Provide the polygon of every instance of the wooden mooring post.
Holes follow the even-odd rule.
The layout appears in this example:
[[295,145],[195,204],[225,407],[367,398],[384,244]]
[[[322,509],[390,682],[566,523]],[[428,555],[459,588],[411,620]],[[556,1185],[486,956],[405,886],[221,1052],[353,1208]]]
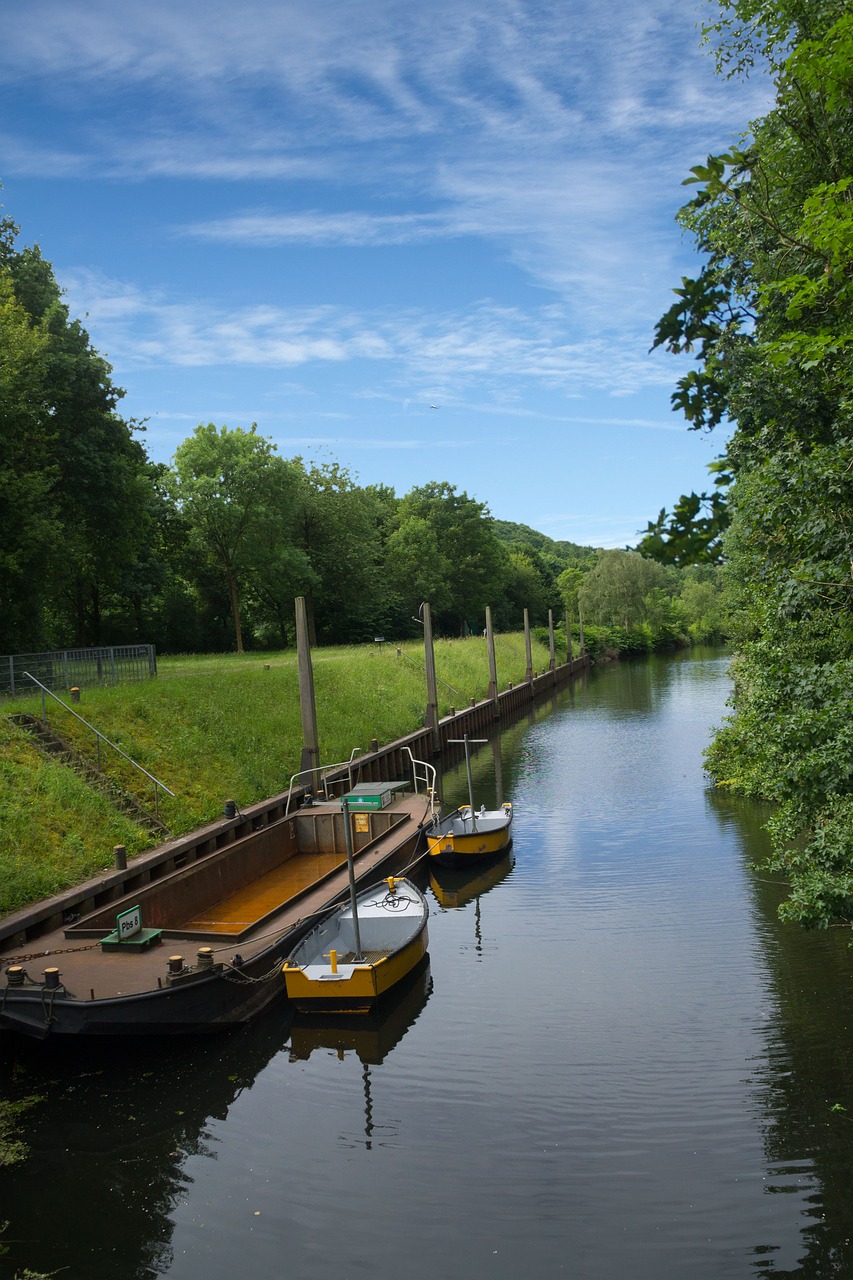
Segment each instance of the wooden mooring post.
[[531,635],[528,609],[526,607],[523,612],[526,662],[525,680],[528,684],[532,684],[533,677],[532,658]]
[[430,744],[433,754],[437,754],[441,749],[439,730],[439,715],[433,639],[430,605],[425,601],[423,609],[424,644],[427,691],[426,726],[430,731]]
[[321,787],[320,766],[320,755],[317,726],[316,707],[305,598],[300,596],[295,600],[296,612],[296,630],[299,688],[303,744],[300,768],[302,772],[312,771],[311,787],[316,793]]
[[487,697],[492,703],[492,713],[494,719],[498,719],[500,715],[498,700],[498,690],[495,643],[490,606],[486,606],[485,614],[486,622],[486,637],[487,641],[490,677]]

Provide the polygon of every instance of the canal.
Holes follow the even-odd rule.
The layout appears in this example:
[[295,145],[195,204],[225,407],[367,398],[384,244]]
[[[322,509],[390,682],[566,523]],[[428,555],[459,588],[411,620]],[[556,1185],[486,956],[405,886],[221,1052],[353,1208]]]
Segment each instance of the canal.
[[[516,1280],[565,1275],[581,1280],[744,1280],[748,1277],[826,1278],[851,1275],[853,1107],[852,959],[844,931],[808,935],[775,919],[781,888],[753,866],[765,847],[761,809],[708,789],[701,752],[726,710],[728,662],[716,652],[701,652],[598,670],[480,751],[474,762],[476,798],[490,804],[498,787],[515,803],[513,856],[474,878],[445,875],[430,884],[430,970],[381,1021],[358,1030],[291,1025],[282,1005],[237,1034],[190,1044],[45,1054],[45,1046],[5,1047],[0,1065],[5,1096],[41,1095],[23,1124],[31,1152],[24,1164],[0,1171],[0,1220],[9,1220],[0,1277],[29,1266],[81,1280],[125,1278],[351,1280]],[[446,799],[464,799],[465,781],[457,770],[444,779]]]

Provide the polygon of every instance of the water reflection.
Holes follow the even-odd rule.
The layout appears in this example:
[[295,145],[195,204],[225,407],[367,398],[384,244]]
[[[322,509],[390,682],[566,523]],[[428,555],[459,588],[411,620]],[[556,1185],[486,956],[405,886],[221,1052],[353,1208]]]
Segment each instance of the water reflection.
[[428,964],[397,988],[378,1011],[365,1015],[341,1016],[323,1021],[322,1015],[295,1014],[291,1025],[289,1049],[290,1061],[307,1061],[315,1051],[330,1053],[342,1061],[346,1053],[354,1053],[363,1065],[380,1065],[411,1028],[424,1010],[433,988],[432,978]]
[[494,862],[478,870],[462,868],[430,866],[430,888],[439,906],[445,910],[458,910],[474,902],[474,931],[475,949],[478,959],[482,959],[484,953],[481,897],[497,886],[509,876],[514,866],[514,854],[510,848]]
[[[849,1015],[851,963],[844,934],[806,934],[775,919],[781,888],[751,866],[764,852],[763,812],[707,787],[701,764],[709,729],[726,714],[726,659],[697,655],[603,670],[480,748],[473,761],[478,796],[493,804],[498,786],[514,804],[514,857],[469,873],[434,869],[429,978],[403,992],[384,1022],[331,1028],[292,1023],[284,1004],[238,1035],[202,1042],[44,1059],[44,1046],[21,1045],[1,1063],[5,1092],[45,1095],[27,1121],[33,1157],[3,1181],[3,1211],[15,1240],[10,1271],[27,1265],[92,1280],[169,1275],[170,1280],[229,1280],[242,1274],[321,1280],[332,1270],[376,1280],[574,1275],[580,1280],[744,1280],[750,1276],[824,1280],[851,1272],[850,1157],[853,1117],[853,1026]],[[445,802],[466,797],[464,765],[445,771]],[[388,1232],[389,1206],[406,1230]]]
[[770,845],[763,827],[770,810],[719,790],[708,789],[708,808],[724,832],[737,836],[746,866],[758,940],[769,978],[763,1052],[751,1065],[751,1083],[765,1119],[766,1194],[790,1197],[800,1217],[803,1254],[794,1267],[777,1268],[774,1245],[756,1245],[756,1275],[817,1280],[853,1274],[853,1217],[850,1152],[853,1141],[853,1042],[850,995],[853,972],[849,929],[805,932],[799,926],[779,924],[777,910],[786,893],[784,883],[761,869]]
[[[372,1150],[377,1137],[377,1124],[374,1117],[373,1080],[370,1068],[380,1066],[420,1017],[432,993],[432,977],[427,964],[400,986],[378,1011],[368,1014],[323,1021],[322,1016],[296,1014],[291,1027],[289,1057],[291,1062],[307,1061],[313,1053],[325,1053],[344,1063],[348,1054],[354,1054],[362,1065],[365,1150]],[[380,1131],[380,1141],[386,1141],[397,1133],[396,1127],[386,1127]]]
[[26,1135],[31,1150],[26,1163],[5,1175],[11,1185],[4,1188],[4,1213],[14,1224],[8,1235],[10,1272],[25,1266],[95,1280],[113,1276],[152,1277],[166,1274],[172,1261],[173,1212],[192,1191],[185,1163],[192,1156],[215,1158],[210,1122],[226,1120],[232,1106],[283,1046],[288,1032],[281,1006],[234,1034],[177,1043],[101,1044],[34,1045],[28,1041],[6,1043],[0,1062],[0,1082],[4,1098],[35,1094],[42,1099],[29,1114]]

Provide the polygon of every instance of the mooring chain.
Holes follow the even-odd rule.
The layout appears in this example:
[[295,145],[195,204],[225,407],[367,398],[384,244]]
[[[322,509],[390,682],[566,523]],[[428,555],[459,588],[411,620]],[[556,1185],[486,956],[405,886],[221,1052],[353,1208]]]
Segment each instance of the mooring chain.
[[83,952],[100,948],[100,941],[86,946],[34,952],[19,956],[0,957],[0,966],[21,963],[55,955],[62,955],[77,952]]

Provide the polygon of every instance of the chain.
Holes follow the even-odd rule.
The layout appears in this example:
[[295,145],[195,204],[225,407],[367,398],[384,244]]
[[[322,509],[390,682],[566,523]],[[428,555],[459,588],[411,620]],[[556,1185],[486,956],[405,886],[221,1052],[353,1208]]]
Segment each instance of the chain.
[[18,956],[0,957],[0,965],[21,963],[54,955],[60,955],[93,950],[100,947],[100,941],[86,946],[33,952]]

